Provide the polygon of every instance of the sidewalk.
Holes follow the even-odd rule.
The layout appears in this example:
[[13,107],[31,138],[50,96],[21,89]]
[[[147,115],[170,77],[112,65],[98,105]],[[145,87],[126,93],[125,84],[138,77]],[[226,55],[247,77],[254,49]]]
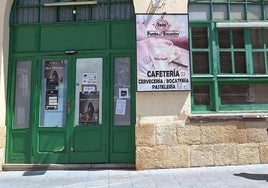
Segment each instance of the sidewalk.
[[259,164],[257,165],[231,166],[215,167],[188,168],[172,169],[146,170],[141,171],[129,170],[115,170],[65,171],[8,171],[0,172],[0,188],[109,188],[187,188],[268,188],[268,164]]

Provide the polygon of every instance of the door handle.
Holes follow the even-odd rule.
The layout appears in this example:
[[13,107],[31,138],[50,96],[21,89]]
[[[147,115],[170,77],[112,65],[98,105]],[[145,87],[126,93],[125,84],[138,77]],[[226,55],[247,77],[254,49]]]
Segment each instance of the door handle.
[[66,105],[66,109],[68,116],[70,114],[71,108],[71,104],[69,100]]

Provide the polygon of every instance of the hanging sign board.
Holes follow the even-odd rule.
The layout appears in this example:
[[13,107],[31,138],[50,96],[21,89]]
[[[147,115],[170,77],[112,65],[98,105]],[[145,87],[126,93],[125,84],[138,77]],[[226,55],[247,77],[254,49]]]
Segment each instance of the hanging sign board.
[[181,91],[190,90],[190,69],[189,62],[188,29],[188,14],[172,14],[168,15],[164,14],[159,15],[141,14],[136,14],[136,29],[137,63],[137,91]]

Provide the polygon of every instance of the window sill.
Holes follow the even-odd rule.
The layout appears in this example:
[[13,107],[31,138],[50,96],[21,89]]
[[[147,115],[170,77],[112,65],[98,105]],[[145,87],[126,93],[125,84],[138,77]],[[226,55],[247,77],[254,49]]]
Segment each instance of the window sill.
[[250,114],[213,114],[193,115],[193,114],[188,117],[188,122],[191,123],[199,123],[214,122],[233,121],[268,121],[268,115],[267,113],[257,114],[252,114],[248,113]]

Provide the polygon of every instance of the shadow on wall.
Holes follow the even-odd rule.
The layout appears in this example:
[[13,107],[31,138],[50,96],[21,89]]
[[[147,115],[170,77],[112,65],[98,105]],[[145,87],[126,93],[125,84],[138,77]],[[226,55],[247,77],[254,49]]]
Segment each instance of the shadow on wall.
[[240,173],[238,174],[232,174],[235,176],[243,177],[248,179],[255,180],[266,180],[268,183],[268,174],[254,174],[244,173]]

